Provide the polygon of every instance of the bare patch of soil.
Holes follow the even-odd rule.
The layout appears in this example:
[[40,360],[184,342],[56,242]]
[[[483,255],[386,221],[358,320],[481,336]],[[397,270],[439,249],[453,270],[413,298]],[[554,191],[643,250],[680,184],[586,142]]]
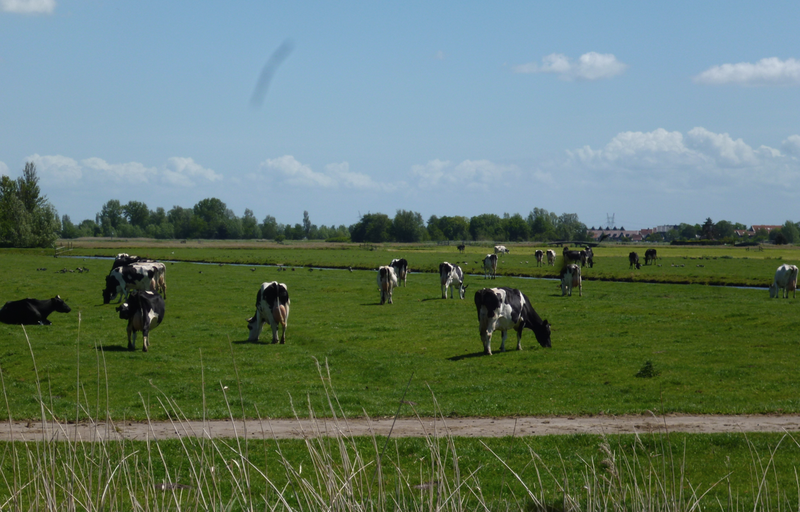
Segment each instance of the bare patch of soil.
[[60,440],[77,439],[84,441],[119,440],[173,439],[184,437],[231,438],[235,437],[289,439],[299,439],[322,436],[368,436],[417,437],[428,436],[489,437],[582,434],[619,434],[663,432],[710,433],[768,432],[800,431],[800,415],[748,415],[726,416],[713,415],[623,416],[599,416],[585,417],[449,418],[314,419],[292,419],[232,421],[228,420],[140,423],[134,422],[65,424],[33,422],[0,422],[0,441]]

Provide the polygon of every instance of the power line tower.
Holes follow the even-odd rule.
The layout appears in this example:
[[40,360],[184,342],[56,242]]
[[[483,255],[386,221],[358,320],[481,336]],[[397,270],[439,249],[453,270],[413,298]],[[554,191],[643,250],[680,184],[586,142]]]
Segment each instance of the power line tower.
[[607,224],[606,229],[611,229],[615,224],[615,213],[610,214],[612,215],[607,214]]

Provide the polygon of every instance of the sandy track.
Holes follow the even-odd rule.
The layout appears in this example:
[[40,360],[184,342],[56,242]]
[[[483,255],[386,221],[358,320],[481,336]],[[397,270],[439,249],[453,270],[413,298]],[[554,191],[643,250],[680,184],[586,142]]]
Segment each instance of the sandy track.
[[339,420],[321,419],[314,421],[293,419],[233,421],[223,420],[203,421],[138,423],[133,422],[115,423],[43,424],[39,422],[0,422],[0,440],[32,441],[46,439],[60,440],[79,439],[84,441],[121,440],[172,439],[189,436],[215,438],[246,437],[252,439],[301,439],[306,437],[347,435],[352,436],[365,436],[374,435],[400,437],[440,436],[448,434],[463,437],[489,437],[578,434],[613,434],[663,432],[712,433],[739,432],[769,432],[800,431],[800,415],[753,415],[731,416],[701,415],[670,415],[665,417],[635,416],[552,417],[420,419],[401,418],[394,422],[392,418]]

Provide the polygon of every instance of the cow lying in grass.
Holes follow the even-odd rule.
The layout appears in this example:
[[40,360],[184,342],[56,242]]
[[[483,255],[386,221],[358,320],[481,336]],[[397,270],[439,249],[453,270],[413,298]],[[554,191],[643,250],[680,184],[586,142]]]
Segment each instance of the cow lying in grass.
[[28,298],[20,300],[6,302],[4,306],[0,309],[0,322],[17,325],[51,325],[51,323],[47,318],[53,311],[64,313],[70,313],[71,309],[58,295],[52,299],[42,300],[32,299]]

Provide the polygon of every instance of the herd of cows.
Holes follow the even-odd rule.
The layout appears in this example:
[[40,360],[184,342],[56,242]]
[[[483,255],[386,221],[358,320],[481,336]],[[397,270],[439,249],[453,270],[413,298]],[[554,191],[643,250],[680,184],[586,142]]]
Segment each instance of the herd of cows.
[[[149,349],[149,332],[161,324],[165,316],[166,280],[166,267],[163,263],[122,253],[116,256],[102,293],[104,305],[118,297],[121,304],[116,309],[121,319],[127,320],[128,350],[134,350],[137,331],[143,334],[143,352]],[[501,351],[504,351],[508,330],[515,330],[517,335],[517,350],[521,350],[522,329],[531,329],[540,345],[546,348],[551,347],[550,324],[536,313],[527,296],[518,289],[506,287],[496,287],[477,290],[474,299],[478,317],[480,334],[485,354],[491,355],[491,341],[494,331],[500,330],[502,334]],[[272,343],[284,343],[290,308],[289,291],[284,283],[264,282],[256,295],[255,314],[247,320],[250,341],[257,341],[265,323],[269,323],[272,330]],[[71,309],[60,296],[48,300],[26,299],[7,302],[0,310],[0,322],[8,324],[51,325],[47,317],[53,312],[69,313]],[[564,246],[560,279],[562,295],[571,297],[573,288],[577,287],[582,297],[581,267],[594,265],[594,255],[591,247],[587,246],[579,252]],[[380,292],[380,304],[393,303],[393,289],[401,284],[407,287],[408,263],[406,259],[393,259],[389,265],[378,267],[377,282]],[[464,283],[465,274],[459,265],[443,261],[439,266],[442,299],[455,298],[454,287],[460,299],[464,300],[467,287]],[[769,288],[770,298],[796,296],[798,266],[785,264],[779,267]],[[484,279],[496,279],[498,255],[511,253],[505,246],[499,245],[483,259]],[[557,257],[554,250],[535,250],[536,266],[543,266],[545,257],[548,265],[554,266]],[[658,261],[657,249],[647,249],[645,253],[645,265],[654,264]],[[639,255],[632,251],[629,255],[630,268],[640,269]]]

